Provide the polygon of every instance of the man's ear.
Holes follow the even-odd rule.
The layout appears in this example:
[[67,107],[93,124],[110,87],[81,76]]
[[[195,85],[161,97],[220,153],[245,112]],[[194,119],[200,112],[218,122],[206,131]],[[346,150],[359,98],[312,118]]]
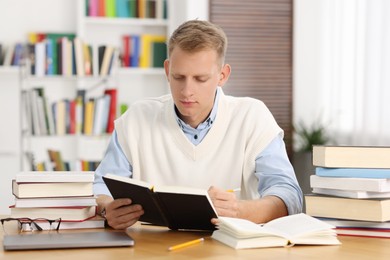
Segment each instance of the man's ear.
[[218,83],[218,86],[222,87],[228,80],[229,77],[231,73],[231,66],[228,64],[224,64],[224,65],[221,70],[220,75],[220,79]]
[[164,67],[165,73],[168,81],[169,83],[169,61],[167,58],[164,62]]

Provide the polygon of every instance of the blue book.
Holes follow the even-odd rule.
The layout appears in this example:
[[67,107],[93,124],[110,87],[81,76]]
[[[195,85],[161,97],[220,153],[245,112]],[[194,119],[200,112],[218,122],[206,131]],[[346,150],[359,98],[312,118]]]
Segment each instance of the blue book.
[[51,39],[46,39],[46,59],[47,69],[46,74],[48,75],[52,75],[54,74],[53,59],[53,40]]
[[138,35],[132,35],[131,38],[132,42],[131,47],[131,67],[139,67],[140,48],[140,36]]
[[130,17],[130,7],[129,0],[116,0],[116,16],[118,17],[122,17],[126,18]]
[[390,178],[390,169],[358,168],[330,168],[316,167],[315,169],[315,173],[317,176],[328,177],[340,177],[367,178],[378,178],[382,179],[387,178],[385,179]]

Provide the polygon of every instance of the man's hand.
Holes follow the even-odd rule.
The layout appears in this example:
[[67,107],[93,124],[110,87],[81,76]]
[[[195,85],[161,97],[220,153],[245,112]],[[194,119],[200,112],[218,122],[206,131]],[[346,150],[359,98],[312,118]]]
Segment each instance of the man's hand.
[[105,216],[107,221],[108,225],[115,229],[126,229],[134,224],[138,221],[140,216],[144,214],[144,212],[141,206],[137,204],[133,205],[131,199],[120,199],[112,200],[112,197],[109,201],[107,198],[109,196],[103,196],[106,198],[98,198],[98,202],[99,208],[105,208],[106,214]]
[[[258,199],[252,200],[238,200],[234,193],[223,190],[212,186],[209,188],[208,192],[214,206],[219,216],[231,217],[238,218],[246,219],[256,223],[265,223],[276,218],[288,215],[288,210],[282,199],[278,197],[270,195]],[[210,221],[214,224],[218,224],[218,219],[213,219]]]
[[[233,217],[238,218],[239,216],[239,202],[233,192],[229,192],[215,187],[211,186],[208,191],[208,193],[217,212],[218,216]],[[215,224],[217,223],[217,219],[212,219],[212,223]]]

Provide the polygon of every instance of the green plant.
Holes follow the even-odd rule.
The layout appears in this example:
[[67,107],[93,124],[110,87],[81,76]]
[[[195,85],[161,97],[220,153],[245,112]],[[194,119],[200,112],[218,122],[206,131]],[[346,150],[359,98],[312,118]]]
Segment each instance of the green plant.
[[306,126],[303,121],[300,121],[297,126],[294,126],[294,130],[297,135],[299,144],[299,148],[298,150],[302,152],[311,152],[312,150],[312,146],[315,145],[323,145],[327,144],[330,140],[329,136],[327,135],[325,126],[319,121],[314,122],[310,126]]

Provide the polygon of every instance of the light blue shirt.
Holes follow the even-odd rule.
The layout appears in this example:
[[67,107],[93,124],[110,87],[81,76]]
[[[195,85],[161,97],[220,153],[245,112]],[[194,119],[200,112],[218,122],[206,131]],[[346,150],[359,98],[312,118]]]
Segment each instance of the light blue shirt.
[[[293,168],[288,158],[285,147],[285,144],[280,134],[271,141],[271,142],[256,158],[255,174],[259,181],[258,191],[261,197],[271,195],[276,196],[282,199],[287,207],[289,214],[294,214],[302,212],[302,192],[297,181]],[[114,130],[104,158],[96,170],[95,175],[94,192],[96,195],[101,194],[111,195],[103,181],[102,176],[109,172],[117,175],[131,177],[132,175],[132,166],[128,161],[119,144],[116,131]],[[176,120],[186,136],[194,145],[198,145],[207,134],[211,127],[216,116],[217,109],[220,92],[217,90],[214,106],[208,118],[195,129],[176,116]]]

